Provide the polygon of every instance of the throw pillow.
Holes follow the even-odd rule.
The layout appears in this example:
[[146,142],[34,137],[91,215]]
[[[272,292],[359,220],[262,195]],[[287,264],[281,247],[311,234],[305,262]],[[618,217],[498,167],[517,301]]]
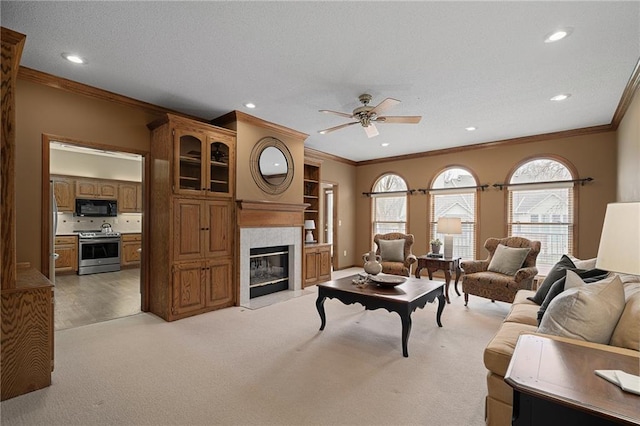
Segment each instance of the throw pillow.
[[576,268],[574,263],[567,255],[563,255],[560,260],[549,271],[542,283],[538,288],[535,295],[531,297],[526,298],[539,305],[542,305],[552,285],[557,281],[565,276],[567,269],[572,269]]
[[[566,275],[553,283],[538,311],[537,316],[539,325],[548,307],[548,306],[555,297],[564,291],[569,289],[571,285],[575,286],[572,281],[569,287],[565,285]],[[595,269],[585,271],[577,269],[569,269],[564,272],[571,271],[575,273],[584,280],[584,283],[592,283],[600,281],[606,278],[609,272],[603,270]]]
[[554,299],[550,303],[538,329],[540,333],[562,336],[595,343],[608,344],[610,340],[615,327],[625,307],[625,300],[623,286],[619,277],[615,276],[586,286],[581,278],[572,271],[567,271],[565,285],[571,287],[577,285],[577,287],[566,290]]
[[616,346],[636,350],[636,351],[640,350],[640,292],[637,292],[629,297],[626,302],[625,308],[615,328],[611,338],[610,344]]
[[513,276],[522,266],[531,249],[529,248],[514,248],[499,244],[496,249],[488,267],[488,271],[500,273]]
[[405,239],[399,239],[397,240],[379,240],[380,250],[380,254],[382,261],[387,261],[404,262],[404,253]]

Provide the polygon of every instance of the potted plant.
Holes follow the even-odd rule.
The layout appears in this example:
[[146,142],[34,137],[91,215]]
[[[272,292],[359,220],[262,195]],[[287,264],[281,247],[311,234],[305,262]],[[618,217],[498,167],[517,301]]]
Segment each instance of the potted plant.
[[440,248],[442,244],[440,240],[436,238],[430,241],[431,248],[431,252],[435,254],[438,254],[440,250]]

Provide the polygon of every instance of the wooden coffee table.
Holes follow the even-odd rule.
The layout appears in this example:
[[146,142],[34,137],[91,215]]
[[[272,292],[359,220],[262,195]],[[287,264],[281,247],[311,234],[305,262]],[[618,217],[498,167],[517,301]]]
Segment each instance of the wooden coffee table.
[[424,308],[427,302],[432,302],[437,298],[439,302],[436,317],[436,321],[439,327],[442,327],[441,320],[441,315],[446,303],[444,295],[444,283],[435,281],[407,277],[405,282],[395,287],[384,287],[373,284],[368,284],[364,286],[357,286],[352,282],[356,275],[318,284],[318,297],[316,301],[316,306],[321,319],[321,326],[319,330],[323,330],[326,324],[326,318],[324,308],[325,298],[335,298],[346,304],[360,303],[368,310],[383,308],[390,312],[397,312],[401,318],[402,328],[402,345],[404,357],[408,357],[407,344],[412,324],[411,313],[420,308]]

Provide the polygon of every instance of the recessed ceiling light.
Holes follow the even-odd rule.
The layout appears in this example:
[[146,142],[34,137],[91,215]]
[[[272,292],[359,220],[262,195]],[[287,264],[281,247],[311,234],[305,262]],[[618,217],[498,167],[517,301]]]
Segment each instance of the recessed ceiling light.
[[276,162],[277,163],[272,164],[276,167],[280,166],[280,164]]
[[383,147],[386,147],[390,145],[389,143],[381,143],[382,148]]
[[78,64],[86,64],[86,60],[79,56],[74,54],[63,53],[62,56],[63,57],[67,60],[73,63]]
[[563,28],[553,32],[549,34],[545,37],[545,43],[552,43],[563,39],[570,35],[573,29],[574,28],[568,27],[567,28]]
[[245,103],[244,106],[248,108],[252,109],[256,108],[256,105],[254,103],[248,102],[249,103]]
[[571,96],[571,94],[561,94],[554,96],[549,100],[553,101],[561,101],[565,100]]
[[477,128],[473,126],[468,126],[470,127],[466,127],[465,130],[468,131],[475,131]]

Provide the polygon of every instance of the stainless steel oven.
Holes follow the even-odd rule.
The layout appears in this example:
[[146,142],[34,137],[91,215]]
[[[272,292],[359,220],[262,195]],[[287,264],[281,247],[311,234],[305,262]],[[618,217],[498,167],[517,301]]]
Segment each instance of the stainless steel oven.
[[79,256],[78,275],[118,271],[121,269],[121,237],[119,233],[113,232],[109,233],[99,232],[83,232],[79,234]]

